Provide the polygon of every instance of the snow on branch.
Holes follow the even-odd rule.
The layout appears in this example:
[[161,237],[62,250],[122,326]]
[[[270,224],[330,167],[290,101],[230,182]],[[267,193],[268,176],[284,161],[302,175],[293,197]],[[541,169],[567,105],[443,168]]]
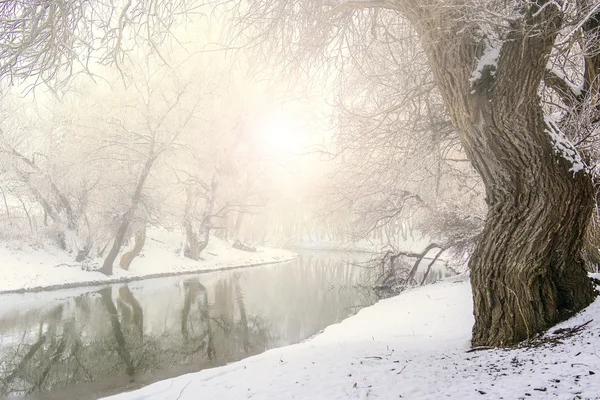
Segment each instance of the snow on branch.
[[555,6],[559,9],[564,12],[566,8],[566,4],[561,4],[563,3],[555,0],[550,0],[552,1],[548,1],[540,7],[539,8],[532,16],[532,17],[536,17],[542,13],[545,9],[551,6]]
[[548,69],[544,77],[545,85],[554,90],[568,107],[573,107],[577,100],[577,99],[581,97],[583,92],[583,84],[577,85],[568,80],[565,74],[555,69]]
[[556,154],[568,161],[571,165],[570,171],[575,175],[577,172],[582,171],[586,172],[587,169],[579,153],[573,144],[562,131],[555,120],[552,116],[545,116],[544,119],[547,126],[546,132],[551,136],[553,147]]
[[[595,14],[600,11],[600,3],[597,3],[592,7],[583,15],[578,16],[578,22],[566,33],[562,35],[561,40],[556,43],[555,46],[560,46],[566,44],[572,40],[574,35],[576,35],[585,23],[587,21]],[[565,3],[570,5],[570,2]]]
[[568,88],[572,94],[573,96],[578,97],[582,95],[583,91],[583,84],[576,85],[567,79],[566,75],[562,72],[555,69],[552,69],[550,72],[553,74],[555,74],[557,78],[561,79]]

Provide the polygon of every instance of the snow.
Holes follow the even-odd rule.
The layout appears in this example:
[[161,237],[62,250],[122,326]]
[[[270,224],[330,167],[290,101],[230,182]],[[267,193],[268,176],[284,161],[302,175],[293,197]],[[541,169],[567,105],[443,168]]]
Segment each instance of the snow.
[[[180,274],[228,269],[290,260],[296,257],[295,253],[285,250],[266,248],[258,248],[256,253],[237,250],[217,238],[211,238],[208,246],[201,256],[204,260],[196,261],[180,257],[177,252],[180,235],[163,230],[149,230],[147,237],[147,241],[140,257],[135,258],[127,272],[118,266],[119,256],[115,262],[113,276],[107,276],[99,272],[83,270],[81,263],[73,262],[73,256],[51,246],[34,247],[30,245],[14,242],[0,245],[0,269],[2,276],[0,283],[0,294],[4,293],[62,288],[117,282],[126,282],[134,280]],[[99,259],[91,263],[96,268],[103,261]],[[122,253],[130,249],[126,245]]]
[[576,85],[569,80],[564,73],[555,69],[552,69],[552,72],[558,76],[558,77],[564,81],[564,82],[569,88],[574,96],[578,97],[582,95],[583,89],[583,83],[579,85]]
[[562,131],[555,120],[552,116],[545,116],[544,118],[547,126],[546,132],[551,136],[553,146],[556,154],[562,157],[572,165],[569,171],[573,172],[574,176],[577,172],[586,170],[585,165],[579,153],[575,147]]
[[[519,399],[578,398],[599,399],[600,379],[593,375],[600,372],[600,321],[593,321],[581,332],[553,346],[545,345],[536,348],[496,349],[468,353],[471,329],[473,322],[471,293],[468,279],[462,276],[413,290],[380,302],[335,325],[329,327],[321,334],[302,343],[268,351],[262,354],[218,368],[206,370],[155,383],[139,390],[106,398],[112,400],[194,400],[199,398],[246,399],[397,399]],[[594,319],[600,312],[600,300],[591,306],[557,328],[575,326]]]
[[469,80],[471,87],[483,77],[483,71],[488,67],[491,77],[495,75],[497,69],[497,65],[503,43],[501,40],[493,40],[485,39],[485,47],[484,51],[482,55],[478,60],[476,67],[473,71]]

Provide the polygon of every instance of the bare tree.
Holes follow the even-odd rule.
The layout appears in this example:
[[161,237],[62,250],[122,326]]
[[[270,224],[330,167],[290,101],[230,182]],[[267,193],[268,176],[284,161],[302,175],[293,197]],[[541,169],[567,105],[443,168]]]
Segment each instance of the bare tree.
[[164,1],[160,2],[121,0],[110,2],[71,0],[35,1],[18,0],[0,3],[0,80],[13,84],[25,82],[34,86],[43,83],[56,87],[64,86],[78,73],[94,74],[93,62],[115,65],[119,70],[132,50],[144,47],[148,51],[159,52],[159,47],[170,35],[173,24],[186,12],[193,13],[192,1],[180,0]]
[[[141,164],[138,171],[134,190],[127,205],[120,217],[113,244],[106,258],[100,271],[106,274],[112,274],[113,264],[120,250],[129,228],[142,201],[144,186],[158,158],[168,151],[172,150],[183,130],[187,128],[188,122],[195,116],[200,99],[190,102],[190,108],[183,105],[183,99],[191,96],[187,83],[178,82],[176,78],[172,76],[168,79],[169,71],[162,68],[155,68],[149,67],[141,73],[145,78],[138,82],[133,82],[139,96],[130,110],[138,113],[134,118],[131,114],[127,119],[112,121],[112,125],[119,131],[111,146],[119,146],[119,152],[128,149],[134,154],[141,154]],[[157,86],[157,80],[163,84]]]

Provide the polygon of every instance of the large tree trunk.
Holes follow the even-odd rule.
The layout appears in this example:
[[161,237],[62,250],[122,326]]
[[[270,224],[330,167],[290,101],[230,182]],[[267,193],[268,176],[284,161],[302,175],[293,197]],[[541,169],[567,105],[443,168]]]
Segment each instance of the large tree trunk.
[[558,158],[554,153],[539,109],[532,104],[526,107],[532,110],[523,122],[496,110],[491,115],[502,125],[496,128],[488,127],[493,133],[493,146],[498,153],[492,182],[485,179],[488,210],[485,228],[470,261],[471,279],[476,320],[473,330],[473,345],[509,345],[530,337],[588,305],[593,300],[593,288],[587,276],[581,254],[583,236],[593,208],[593,190],[590,177],[583,170],[573,176],[568,161]]
[[472,345],[506,346],[514,344],[548,328],[559,321],[588,305],[594,298],[593,286],[587,276],[581,254],[583,235],[592,211],[593,198],[591,178],[585,170],[579,170],[581,160],[573,147],[545,120],[538,96],[538,90],[555,37],[561,23],[559,11],[553,4],[538,10],[533,4],[524,12],[523,18],[510,23],[504,40],[493,44],[500,48],[497,63],[492,63],[473,78],[473,71],[486,47],[484,42],[463,25],[464,18],[456,8],[428,9],[415,3],[406,4],[406,14],[416,25],[437,83],[466,152],[485,185],[488,214],[483,233],[470,261],[475,322],[472,339]]

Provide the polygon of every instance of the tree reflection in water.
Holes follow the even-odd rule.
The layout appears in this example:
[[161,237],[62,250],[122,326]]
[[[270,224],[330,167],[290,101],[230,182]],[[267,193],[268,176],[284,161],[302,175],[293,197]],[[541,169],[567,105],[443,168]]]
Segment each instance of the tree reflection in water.
[[[215,366],[261,352],[266,349],[300,341],[372,303],[374,296],[355,287],[360,278],[360,268],[351,266],[339,256],[306,255],[291,263],[253,268],[239,272],[217,273],[110,286],[73,297],[52,300],[47,303],[0,314],[0,396],[23,396],[36,393],[35,398],[96,398],[97,394],[121,391],[165,377]],[[87,389],[77,396],[70,395],[68,389],[81,386]]]

